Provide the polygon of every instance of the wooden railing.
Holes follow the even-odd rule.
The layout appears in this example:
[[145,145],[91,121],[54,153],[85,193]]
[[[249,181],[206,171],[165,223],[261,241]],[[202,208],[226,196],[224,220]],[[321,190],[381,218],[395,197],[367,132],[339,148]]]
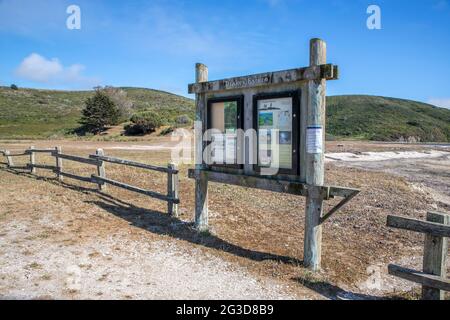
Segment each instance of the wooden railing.
[[[93,183],[98,185],[99,190],[105,191],[108,184],[117,187],[148,196],[164,201],[168,202],[168,213],[174,216],[178,216],[178,205],[180,202],[178,195],[179,183],[179,172],[175,164],[170,164],[166,167],[155,166],[123,159],[116,158],[105,156],[103,149],[98,149],[95,155],[91,155],[87,158],[62,153],[62,150],[59,146],[52,149],[38,149],[31,147],[22,153],[13,154],[7,150],[0,150],[0,152],[7,160],[6,164],[9,169],[30,171],[30,173],[35,174],[37,169],[54,171],[59,181],[63,181],[64,177],[84,182]],[[106,162],[165,173],[167,174],[167,194],[162,194],[149,190],[144,189],[107,178],[105,163]],[[89,177],[85,177],[70,173],[63,170],[63,160],[76,162],[97,167],[97,175],[94,174]],[[55,166],[50,165],[36,164],[35,153],[46,153],[55,158]],[[16,166],[14,163],[14,157],[29,157],[29,162],[24,166]]]
[[423,265],[423,271],[418,271],[391,264],[388,267],[389,274],[417,283],[422,284],[422,299],[427,300],[444,300],[444,291],[450,291],[450,281],[446,278],[448,245],[448,239],[450,236],[450,215],[441,213],[429,212],[427,215],[427,221],[391,215],[387,217],[387,226],[391,227],[425,234]]

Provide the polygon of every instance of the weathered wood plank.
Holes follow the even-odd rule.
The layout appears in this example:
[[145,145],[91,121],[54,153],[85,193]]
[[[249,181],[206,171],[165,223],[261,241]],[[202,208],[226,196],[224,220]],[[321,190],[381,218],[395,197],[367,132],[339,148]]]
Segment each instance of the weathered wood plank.
[[171,202],[179,204],[179,199],[177,199],[171,198],[166,195],[159,194],[159,193],[147,190],[137,187],[129,185],[124,183],[109,179],[100,177],[95,175],[91,176],[93,182],[96,183],[105,183],[134,192],[149,196],[160,200],[167,201],[171,201]]
[[[438,237],[432,235],[426,234],[424,244],[423,271],[425,273],[445,278],[447,271],[448,238]],[[426,286],[422,286],[422,300],[445,300],[444,292],[441,290]],[[450,215],[432,212],[427,212],[427,221],[446,225],[450,225]]]
[[434,236],[443,237],[450,237],[450,226],[446,226],[442,224],[436,223],[410,218],[398,216],[389,215],[387,218],[387,226],[390,227],[422,233],[429,234]]
[[264,178],[265,177],[243,175],[200,170],[189,169],[188,174],[189,178],[194,179],[199,179],[202,175],[208,181],[240,186],[282,193],[305,196],[307,193],[306,185],[302,183],[298,182],[285,180]]
[[188,89],[190,94],[197,93],[205,93],[237,89],[247,89],[264,86],[291,83],[293,82],[319,80],[324,79],[329,80],[333,80],[337,78],[337,66],[330,64],[324,64],[322,65],[313,65],[309,67],[257,74],[247,76],[237,77],[213,81],[202,81],[189,85]]
[[93,183],[91,177],[84,177],[69,173],[61,171],[62,172],[59,172],[60,175],[68,178],[84,182]]
[[[63,159],[71,161],[78,162],[86,164],[98,166],[98,161],[93,159],[84,158],[82,157],[64,154],[58,154],[58,156],[57,157]],[[56,154],[54,151],[52,155],[56,157]]]
[[29,168],[33,168],[47,170],[56,171],[57,169],[57,167],[55,166],[47,165],[35,164],[31,165],[32,164],[28,165]]
[[179,172],[176,170],[170,169],[166,167],[161,167],[137,162],[111,157],[106,156],[90,155],[89,157],[92,159],[96,159],[107,162],[112,163],[125,165],[139,168],[152,170],[155,171],[167,173],[170,172],[175,174]]
[[29,166],[27,165],[25,166],[9,166],[10,169],[19,170],[29,170]]
[[25,153],[11,154],[11,153],[7,156],[12,157],[18,157],[27,156],[30,154],[27,152],[23,152]]
[[55,150],[53,149],[34,149],[32,150],[28,150],[25,152],[30,153],[54,153]]
[[389,274],[397,277],[437,289],[446,291],[450,291],[450,280],[437,276],[428,274],[418,271],[391,264],[388,267]]

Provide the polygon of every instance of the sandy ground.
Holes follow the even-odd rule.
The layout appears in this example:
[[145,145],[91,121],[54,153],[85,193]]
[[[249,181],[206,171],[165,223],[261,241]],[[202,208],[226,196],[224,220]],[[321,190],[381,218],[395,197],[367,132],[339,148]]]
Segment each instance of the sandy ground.
[[[328,145],[330,159],[327,163],[327,183],[360,188],[363,192],[343,210],[324,225],[323,272],[314,275],[302,267],[304,218],[304,198],[217,184],[210,184],[210,234],[199,234],[192,229],[193,197],[193,182],[186,177],[187,166],[181,168],[181,219],[170,218],[165,214],[166,204],[111,187],[104,193],[98,193],[92,186],[67,180],[61,185],[52,175],[39,171],[37,176],[0,169],[0,297],[15,299],[31,298],[58,299],[156,299],[160,298],[213,299],[372,299],[392,297],[416,296],[417,286],[386,275],[386,265],[391,262],[421,269],[422,236],[386,228],[385,223],[387,214],[401,214],[423,219],[427,210],[449,211],[444,197],[449,194],[448,155],[435,153],[448,151],[446,147],[390,144],[369,144],[353,142],[333,142]],[[85,156],[101,147],[114,156],[155,164],[167,164],[172,143],[168,137],[152,142],[27,141],[0,143],[0,149],[21,150],[31,145],[38,147],[62,146],[66,153]],[[107,167],[107,176],[157,191],[165,192],[165,176],[144,174],[140,171],[112,165]],[[93,170],[83,165],[67,164],[67,170],[82,175],[90,175]],[[52,161],[39,155],[38,162]]]
[[405,178],[419,190],[430,194],[438,203],[443,209],[450,209],[450,152],[446,151],[428,150],[422,151],[379,152],[368,152],[356,154],[352,153],[330,153],[326,155],[327,160],[338,166],[342,166],[362,168],[366,170],[380,171],[400,176]]

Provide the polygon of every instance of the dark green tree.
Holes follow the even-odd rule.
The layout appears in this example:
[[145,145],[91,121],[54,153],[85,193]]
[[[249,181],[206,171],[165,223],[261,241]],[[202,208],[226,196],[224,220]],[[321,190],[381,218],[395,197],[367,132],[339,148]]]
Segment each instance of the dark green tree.
[[14,84],[11,84],[10,88],[13,90],[18,90],[18,86]]
[[120,115],[120,111],[110,97],[105,93],[99,90],[96,90],[95,95],[87,99],[85,103],[85,106],[82,112],[82,117],[80,123],[83,127],[84,131],[93,133],[97,134],[105,130],[107,126],[116,125],[118,124]]

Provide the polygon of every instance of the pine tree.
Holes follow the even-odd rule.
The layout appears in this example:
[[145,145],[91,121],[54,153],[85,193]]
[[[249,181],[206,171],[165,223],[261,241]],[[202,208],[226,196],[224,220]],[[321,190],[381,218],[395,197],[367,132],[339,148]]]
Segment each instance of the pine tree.
[[82,117],[80,123],[86,131],[96,134],[105,130],[107,126],[114,125],[118,124],[120,114],[119,110],[112,100],[103,92],[97,89],[93,97],[86,99],[85,107],[82,112]]

